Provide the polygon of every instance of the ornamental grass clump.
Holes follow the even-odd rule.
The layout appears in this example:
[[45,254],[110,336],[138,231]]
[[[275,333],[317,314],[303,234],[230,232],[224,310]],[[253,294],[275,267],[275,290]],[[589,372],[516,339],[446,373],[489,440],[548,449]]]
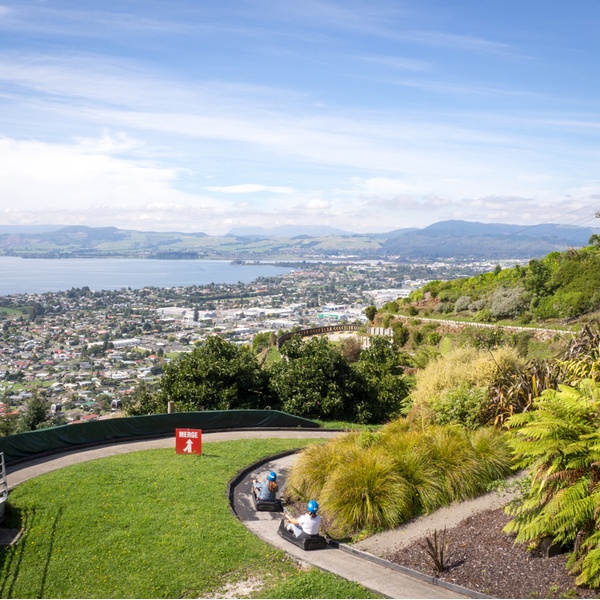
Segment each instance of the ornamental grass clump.
[[343,536],[359,530],[372,532],[396,527],[413,513],[413,500],[412,487],[395,471],[393,459],[380,448],[369,447],[365,449],[356,448],[345,456],[345,460],[340,463],[323,489],[322,500],[323,512],[331,521],[333,530]]
[[316,447],[306,448],[292,469],[288,481],[293,488],[292,493],[298,500],[316,499],[321,506],[322,513],[332,525],[330,535],[343,537],[395,527],[415,516],[428,513],[453,502],[473,498],[487,491],[489,484],[511,474],[512,456],[506,433],[485,429],[472,431],[458,426],[417,426],[403,419],[386,424],[377,434],[350,434]]
[[423,441],[427,457],[436,470],[441,482],[443,493],[441,504],[446,505],[458,500],[464,500],[475,497],[481,493],[483,483],[479,478],[477,470],[477,458],[468,438],[467,430],[452,426],[435,426],[427,430]]
[[301,453],[287,479],[287,493],[294,499],[306,501],[320,497],[322,489],[339,463],[349,451],[354,448],[359,433],[349,433],[327,443],[310,445]]
[[438,471],[427,454],[424,433],[420,431],[403,431],[399,434],[394,434],[399,429],[386,426],[382,433],[382,444],[386,451],[391,457],[394,462],[396,472],[405,479],[412,489],[414,514],[430,513],[444,503],[444,491],[443,482],[439,475]]
[[469,439],[477,458],[476,469],[478,478],[482,481],[490,483],[507,477],[514,471],[513,460],[513,452],[509,441],[509,437],[504,431],[489,427],[487,428],[481,428],[470,433]]

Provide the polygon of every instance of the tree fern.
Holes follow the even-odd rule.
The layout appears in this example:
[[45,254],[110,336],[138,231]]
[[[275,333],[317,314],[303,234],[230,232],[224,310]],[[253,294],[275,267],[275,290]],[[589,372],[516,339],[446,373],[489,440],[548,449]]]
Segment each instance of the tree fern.
[[506,511],[516,517],[506,526],[505,531],[516,533],[516,542],[536,541],[548,536],[558,543],[571,546],[574,550],[569,563],[572,572],[579,574],[578,582],[596,586],[600,584],[600,538],[596,533],[600,519],[600,390],[598,382],[584,379],[577,388],[561,385],[558,390],[546,390],[534,404],[536,410],[511,417],[507,423],[513,434],[511,440],[517,459],[522,466],[529,466],[531,487],[518,502],[510,504]]

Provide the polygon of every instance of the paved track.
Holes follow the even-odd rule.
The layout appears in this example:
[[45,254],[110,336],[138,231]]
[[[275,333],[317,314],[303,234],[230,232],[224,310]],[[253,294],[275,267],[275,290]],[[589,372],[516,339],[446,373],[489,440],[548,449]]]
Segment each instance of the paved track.
[[[281,514],[254,511],[251,496],[251,479],[264,477],[265,471],[276,470],[281,481],[285,481],[285,477],[296,457],[292,455],[268,463],[249,473],[234,489],[234,509],[249,530],[270,544],[285,551],[303,563],[315,566],[361,584],[371,590],[391,598],[463,598],[467,596],[420,580],[370,560],[330,547],[320,550],[306,552],[284,540],[276,533]],[[21,483],[39,475],[74,464],[113,455],[155,448],[174,448],[174,437],[144,441],[126,442],[67,452],[28,461],[7,469],[7,481],[10,489]],[[262,438],[315,438],[334,437],[338,432],[295,430],[251,430],[210,433],[203,433],[203,442],[223,441],[237,439]]]

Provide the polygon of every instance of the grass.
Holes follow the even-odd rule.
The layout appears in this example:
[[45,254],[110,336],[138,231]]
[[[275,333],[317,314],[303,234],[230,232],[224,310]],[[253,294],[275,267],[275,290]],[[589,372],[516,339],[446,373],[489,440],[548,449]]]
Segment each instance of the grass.
[[381,429],[383,425],[371,425],[359,424],[350,422],[338,421],[326,421],[318,419],[314,419],[321,427],[329,429],[337,429],[353,431],[366,430],[371,430],[375,431]]
[[312,569],[305,572],[301,572],[280,582],[273,588],[261,591],[257,598],[376,598],[382,597],[353,583],[317,569]]
[[255,577],[268,584],[261,596],[269,590],[281,597],[289,590],[292,597],[368,597],[366,590],[335,576],[305,573],[281,551],[274,549],[249,532],[231,513],[226,495],[228,481],[245,466],[264,457],[287,449],[305,446],[315,440],[283,440],[274,439],[205,443],[202,456],[176,455],[172,449],[160,449],[115,456],[76,465],[38,477],[18,486],[10,494],[6,527],[23,527],[24,533],[17,546],[0,551],[0,598],[151,598],[204,597],[223,589],[225,585]]

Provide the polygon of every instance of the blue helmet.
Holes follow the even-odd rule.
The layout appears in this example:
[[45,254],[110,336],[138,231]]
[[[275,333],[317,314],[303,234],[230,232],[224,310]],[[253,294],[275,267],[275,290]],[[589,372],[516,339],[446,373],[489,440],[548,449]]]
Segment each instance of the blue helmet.
[[309,513],[315,513],[317,512],[319,508],[318,503],[314,500],[310,500],[307,505],[307,509]]
[[267,479],[269,481],[276,481],[277,477],[276,473],[273,471],[272,471],[268,474]]

